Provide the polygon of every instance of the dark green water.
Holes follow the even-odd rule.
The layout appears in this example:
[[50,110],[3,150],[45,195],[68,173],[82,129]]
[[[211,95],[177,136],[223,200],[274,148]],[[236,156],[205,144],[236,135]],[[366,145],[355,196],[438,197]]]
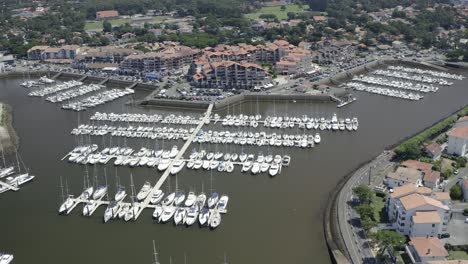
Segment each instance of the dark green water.
[[[221,263],[225,251],[231,263],[330,263],[322,231],[322,213],[329,193],[341,178],[360,164],[378,154],[388,145],[431,124],[468,103],[468,81],[458,82],[453,86],[446,87],[418,102],[413,102],[360,93],[357,102],[339,110],[331,104],[294,103],[249,103],[229,109],[229,113],[263,114],[280,114],[294,116],[319,114],[329,116],[335,111],[340,116],[358,116],[360,124],[358,132],[322,132],[322,143],[313,149],[269,148],[273,154],[291,154],[292,165],[275,178],[260,174],[255,176],[241,173],[239,168],[232,174],[213,172],[213,189],[230,196],[228,215],[223,216],[221,227],[213,231],[196,226],[188,227],[176,227],[172,224],[156,224],[151,217],[152,211],[146,210],[136,222],[126,223],[118,219],[103,225],[102,218],[105,208],[101,206],[91,218],[81,216],[82,206],[78,206],[70,216],[58,216],[57,210],[61,202],[59,183],[60,175],[69,182],[71,193],[77,195],[82,192],[83,167],[59,160],[76,145],[76,138],[69,133],[78,123],[78,115],[81,122],[88,122],[88,116],[96,111],[127,111],[121,104],[128,99],[121,99],[81,114],[60,110],[58,106],[41,99],[26,97],[27,90],[19,86],[20,80],[3,78],[0,82],[0,100],[10,104],[14,110],[14,125],[20,138],[20,153],[26,164],[37,178],[18,192],[10,192],[0,195],[0,250],[15,254],[15,263],[152,263],[152,240],[156,240],[161,262],[184,263],[184,253],[187,257],[187,263]],[[184,170],[178,176],[178,187],[187,191],[192,189],[209,192],[211,188],[209,172]],[[155,183],[161,174],[155,170],[139,168],[132,170],[137,190],[147,179]],[[162,145],[163,141],[129,140],[128,144],[134,147]],[[116,172],[129,191],[130,169],[121,167]],[[161,113],[172,113],[167,109],[143,109],[128,106],[128,111],[137,111]],[[114,186],[115,172],[113,165],[106,165],[109,185]],[[240,147],[219,145],[218,151],[240,152]],[[256,154],[260,151],[269,152],[266,147],[258,148],[248,147],[243,150]],[[182,147],[182,141],[165,141],[164,146],[169,149],[175,143]],[[98,166],[99,181],[103,182],[103,166]],[[93,142],[102,145],[102,138],[92,137]],[[220,129],[220,126],[209,125],[203,129]],[[203,145],[204,149],[215,149],[216,145]],[[123,144],[123,139],[114,138],[112,142]],[[174,189],[175,179],[171,177],[171,189]],[[289,131],[295,133],[303,133],[294,129]]]

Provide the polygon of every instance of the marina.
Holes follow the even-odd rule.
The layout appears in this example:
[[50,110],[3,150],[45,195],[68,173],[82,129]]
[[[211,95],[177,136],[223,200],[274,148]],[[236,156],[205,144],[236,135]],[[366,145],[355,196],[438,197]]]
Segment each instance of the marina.
[[105,87],[104,85],[94,84],[89,84],[91,85],[78,86],[77,88],[71,89],[61,93],[58,93],[54,95],[47,97],[46,100],[53,103],[57,103],[75,98],[92,92],[97,91]]
[[351,81],[341,85],[343,86],[358,91],[362,91],[374,94],[381,95],[414,101],[418,101],[424,98],[423,94],[439,92],[439,87],[436,85],[449,86],[453,85],[453,82],[446,80],[461,80],[464,78],[460,75],[447,73],[439,71],[425,70],[400,66],[388,66],[388,69],[378,69],[369,73],[372,75],[365,75],[354,76]]
[[38,97],[42,97],[55,93],[66,90],[83,85],[83,83],[79,81],[73,80],[71,81],[65,82],[60,84],[56,84],[56,85],[38,89],[32,91],[27,95],[29,96]]
[[72,102],[66,103],[62,105],[62,109],[78,111],[83,111],[89,108],[91,108],[113,101],[117,99],[134,93],[135,91],[129,87],[124,89],[113,89],[101,92],[88,97],[83,98]]

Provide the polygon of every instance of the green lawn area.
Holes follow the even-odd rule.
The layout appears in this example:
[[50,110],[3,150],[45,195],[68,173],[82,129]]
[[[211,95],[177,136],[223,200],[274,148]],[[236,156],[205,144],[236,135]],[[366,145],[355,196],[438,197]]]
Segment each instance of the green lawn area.
[[377,222],[377,223],[386,222],[385,210],[384,208],[386,199],[381,197],[375,196],[373,203],[374,213],[374,217]]
[[[90,22],[86,22],[85,29],[86,30],[93,30],[102,29],[102,21],[88,21]],[[131,19],[116,19],[114,20],[109,20],[109,21],[113,26],[117,26],[122,25],[126,23],[131,23]],[[155,22],[161,22],[167,19],[168,19],[168,17],[160,16],[156,16],[158,17],[154,17],[153,20]]]
[[458,259],[468,260],[468,254],[464,251],[449,251],[449,260],[453,260]]
[[298,13],[307,11],[308,7],[307,5],[303,5],[302,8],[297,5],[286,5],[286,7],[285,11],[281,10],[281,6],[267,7],[263,7],[256,11],[258,12],[246,14],[246,17],[250,19],[254,19],[259,18],[260,15],[265,14],[274,14],[280,20],[288,19],[287,18],[287,13],[290,12]]

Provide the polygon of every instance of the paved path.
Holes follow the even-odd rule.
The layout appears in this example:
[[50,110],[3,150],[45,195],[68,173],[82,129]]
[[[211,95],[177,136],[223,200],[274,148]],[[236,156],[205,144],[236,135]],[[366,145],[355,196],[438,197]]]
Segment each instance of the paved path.
[[[354,199],[352,189],[357,186],[363,184],[369,184],[369,168],[382,168],[388,166],[391,155],[390,153],[383,153],[371,162],[367,164],[355,172],[353,176],[348,181],[339,193],[337,211],[339,228],[343,237],[346,247],[351,258],[351,263],[376,263],[376,259],[371,250],[368,242],[363,231],[360,226],[359,216],[351,206],[349,202]],[[372,178],[378,175],[376,169],[372,169],[372,176],[370,182],[375,182]]]

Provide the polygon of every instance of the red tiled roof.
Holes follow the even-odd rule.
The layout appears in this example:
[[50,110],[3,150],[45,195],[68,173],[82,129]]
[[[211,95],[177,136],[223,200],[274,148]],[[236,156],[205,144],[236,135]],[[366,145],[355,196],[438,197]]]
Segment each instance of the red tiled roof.
[[432,143],[430,144],[426,146],[425,145],[425,149],[428,153],[429,152],[433,155],[434,155],[438,154],[442,152],[442,148],[439,144],[435,143]]
[[462,127],[457,127],[451,130],[447,133],[449,136],[453,136],[459,138],[468,138],[468,126],[460,126]]
[[431,172],[432,170],[432,164],[415,160],[407,160],[403,162],[402,161],[401,165],[409,168],[413,168],[423,172],[427,174]]
[[427,182],[435,184],[440,178],[440,172],[436,171],[431,171],[430,173],[426,173],[423,179],[425,181],[423,182]]
[[96,12],[96,17],[103,18],[111,17],[115,17],[119,16],[119,15],[118,11],[114,10],[106,10],[104,11],[100,11]]
[[421,237],[413,237],[409,243],[409,244],[413,246],[420,257],[446,257],[449,255],[443,244],[440,239],[433,237],[427,237],[429,238]]
[[468,116],[463,116],[465,117],[460,117],[457,121],[457,122],[461,122],[468,121]]

